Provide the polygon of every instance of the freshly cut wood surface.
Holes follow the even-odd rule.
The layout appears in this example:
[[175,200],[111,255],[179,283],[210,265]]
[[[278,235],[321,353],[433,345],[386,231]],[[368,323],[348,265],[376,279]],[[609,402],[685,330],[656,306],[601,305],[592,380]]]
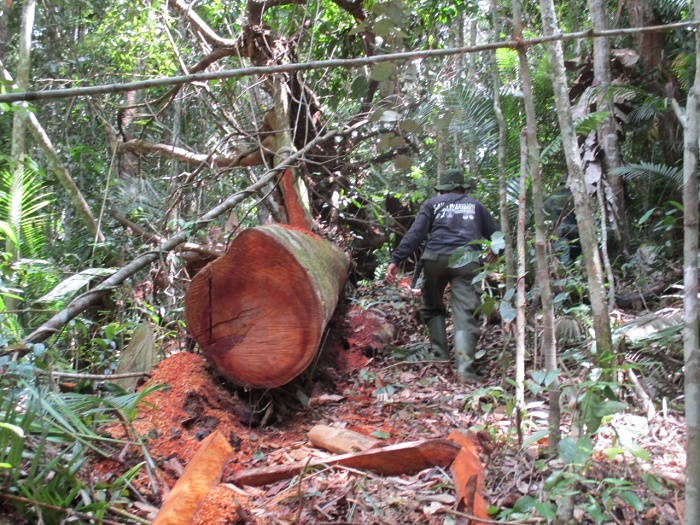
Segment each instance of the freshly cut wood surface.
[[360,452],[331,457],[324,460],[316,460],[285,465],[252,469],[236,472],[229,481],[238,485],[259,486],[291,478],[309,468],[332,466],[338,465],[368,471],[387,476],[395,476],[415,473],[425,469],[438,466],[444,468],[449,466],[461,449],[459,445],[447,440],[430,440],[426,441],[405,443]]
[[314,446],[338,454],[343,454],[362,451],[378,447],[381,441],[359,433],[345,429],[339,429],[323,425],[315,425],[309,432],[309,439]]
[[308,367],[318,351],[324,330],[334,311],[346,281],[349,261],[345,253],[328,241],[310,232],[281,225],[269,225],[245,230],[235,238],[226,254],[203,269],[194,277],[186,293],[185,314],[189,331],[201,347],[203,354],[219,373],[235,385],[257,388],[274,388],[291,381]]
[[232,457],[233,449],[224,436],[219,431],[215,431],[203,440],[199,449],[169,494],[151,525],[189,525],[207,491],[220,481],[224,466]]

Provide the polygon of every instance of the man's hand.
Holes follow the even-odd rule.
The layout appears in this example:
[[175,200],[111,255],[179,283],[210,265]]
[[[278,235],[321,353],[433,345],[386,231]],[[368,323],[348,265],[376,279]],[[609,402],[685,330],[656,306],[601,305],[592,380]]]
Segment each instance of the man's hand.
[[390,263],[387,268],[384,280],[386,284],[391,285],[395,283],[398,270],[398,266],[394,263]]

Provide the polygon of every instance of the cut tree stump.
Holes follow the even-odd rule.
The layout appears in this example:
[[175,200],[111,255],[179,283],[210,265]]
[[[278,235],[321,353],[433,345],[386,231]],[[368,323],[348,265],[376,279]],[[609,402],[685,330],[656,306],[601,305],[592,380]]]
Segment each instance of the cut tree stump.
[[224,378],[239,386],[257,388],[274,388],[290,382],[308,367],[318,351],[325,328],[334,311],[346,281],[349,261],[345,253],[328,241],[310,232],[281,225],[268,225],[245,230],[235,238],[226,254],[197,273],[188,288],[185,300],[185,315],[189,332],[199,344],[205,357]]

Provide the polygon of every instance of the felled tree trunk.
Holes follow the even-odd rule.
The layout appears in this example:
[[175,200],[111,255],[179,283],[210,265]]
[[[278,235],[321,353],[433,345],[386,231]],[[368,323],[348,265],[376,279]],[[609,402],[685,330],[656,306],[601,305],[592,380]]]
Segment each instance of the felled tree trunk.
[[200,271],[191,282],[185,297],[185,314],[189,331],[201,347],[203,354],[220,374],[235,385],[257,388],[273,388],[286,384],[306,369],[317,353],[324,330],[337,304],[347,277],[348,258],[342,251],[326,240],[310,232],[279,225],[269,225],[246,230],[235,238],[226,254]]

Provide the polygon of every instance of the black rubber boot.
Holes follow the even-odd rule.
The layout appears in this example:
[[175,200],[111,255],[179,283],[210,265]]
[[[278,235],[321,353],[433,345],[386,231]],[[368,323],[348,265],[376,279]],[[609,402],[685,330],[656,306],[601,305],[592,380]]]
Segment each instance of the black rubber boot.
[[476,372],[473,367],[475,359],[477,337],[465,330],[460,330],[455,332],[454,341],[456,363],[458,380],[462,383],[476,382],[484,378]]
[[446,328],[446,318],[443,316],[438,316],[432,318],[426,323],[428,327],[430,336],[430,342],[435,360],[444,361],[449,360],[449,351]]

